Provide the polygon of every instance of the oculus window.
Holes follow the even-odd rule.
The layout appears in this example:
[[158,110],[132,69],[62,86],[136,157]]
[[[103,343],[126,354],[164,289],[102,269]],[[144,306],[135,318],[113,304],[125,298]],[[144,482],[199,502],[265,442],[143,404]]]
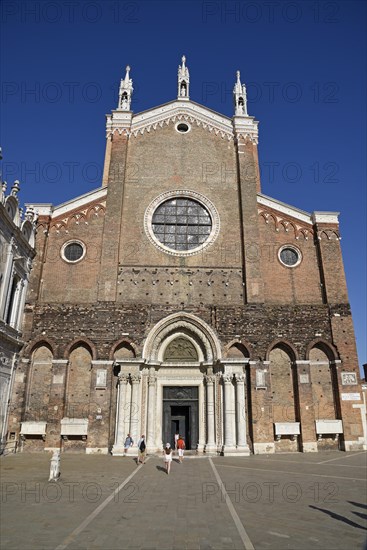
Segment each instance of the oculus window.
[[285,245],[279,250],[278,255],[280,262],[287,267],[295,267],[299,265],[301,261],[302,257],[300,252],[295,246]]
[[61,254],[63,259],[70,263],[75,263],[79,261],[84,257],[86,250],[84,244],[79,241],[74,241],[70,242],[66,242],[62,248]]

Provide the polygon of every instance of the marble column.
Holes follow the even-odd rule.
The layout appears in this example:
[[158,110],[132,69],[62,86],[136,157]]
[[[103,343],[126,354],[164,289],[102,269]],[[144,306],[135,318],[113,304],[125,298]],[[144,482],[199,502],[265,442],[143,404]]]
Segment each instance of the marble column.
[[207,424],[207,442],[205,448],[207,453],[216,452],[215,437],[215,408],[214,399],[215,375],[206,375],[205,378],[206,382],[207,394],[207,418],[206,416]]
[[136,446],[140,435],[138,432],[139,426],[139,420],[141,412],[140,395],[139,397],[140,389],[140,385],[141,377],[140,373],[136,374],[131,374],[132,389],[131,400],[130,423],[130,434],[134,441],[134,447]]
[[237,454],[241,454],[248,455],[250,454],[249,448],[247,442],[247,434],[246,411],[245,384],[245,373],[239,373],[235,375],[236,387],[236,417],[237,439]]
[[151,452],[155,450],[155,426],[156,428],[155,419],[155,412],[157,380],[154,369],[151,369],[149,373],[148,382],[148,415],[147,446],[147,450]]
[[224,439],[223,454],[226,455],[236,452],[236,448],[234,440],[234,431],[233,431],[235,416],[235,410],[234,387],[232,383],[233,378],[233,374],[223,374],[224,392]]
[[120,374],[118,378],[119,380],[117,403],[117,408],[116,415],[117,419],[115,431],[115,442],[112,451],[113,455],[124,455],[124,442],[127,434],[126,431],[126,415],[129,414],[128,419],[130,416],[130,409],[128,412],[126,409],[128,404],[126,399],[127,391],[127,386],[129,382],[129,376],[126,374]]

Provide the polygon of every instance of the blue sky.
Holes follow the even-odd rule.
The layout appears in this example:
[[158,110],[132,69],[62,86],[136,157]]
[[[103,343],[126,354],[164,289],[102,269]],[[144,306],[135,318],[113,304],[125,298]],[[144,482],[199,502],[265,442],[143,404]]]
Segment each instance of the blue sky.
[[356,1],[223,1],[162,2],[126,1],[4,1],[1,6],[2,47],[1,132],[4,177],[10,182],[17,178],[21,180],[21,198],[23,202],[60,203],[100,186],[105,146],[105,114],[116,108],[118,83],[129,63],[134,84],[133,111],[138,112],[176,98],[177,70],[182,54],[186,55],[190,73],[190,98],[228,116],[233,115],[232,92],[237,68],[248,88],[249,113],[260,121],[259,153],[263,193],[307,211],[340,211],[343,255],[357,338],[360,365],[366,362],[366,130],[365,90],[366,86],[366,3]]

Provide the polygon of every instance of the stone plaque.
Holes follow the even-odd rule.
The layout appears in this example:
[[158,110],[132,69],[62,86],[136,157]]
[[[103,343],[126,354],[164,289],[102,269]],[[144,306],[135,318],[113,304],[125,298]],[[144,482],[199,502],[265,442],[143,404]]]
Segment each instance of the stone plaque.
[[256,387],[259,388],[264,388],[266,387],[265,378],[265,371],[263,370],[257,369],[256,372]]
[[22,383],[24,382],[24,373],[22,372],[16,372],[15,377],[15,382]]
[[360,393],[342,393],[341,396],[343,401],[360,401],[361,399]]
[[342,374],[341,372],[342,385],[357,385],[357,377],[355,373],[351,373],[343,372]]
[[309,375],[307,374],[300,374],[300,383],[305,384],[305,383],[309,383]]
[[104,388],[107,384],[107,370],[105,369],[97,369],[96,378],[96,387]]
[[62,374],[53,375],[53,384],[63,384],[64,379],[64,375]]

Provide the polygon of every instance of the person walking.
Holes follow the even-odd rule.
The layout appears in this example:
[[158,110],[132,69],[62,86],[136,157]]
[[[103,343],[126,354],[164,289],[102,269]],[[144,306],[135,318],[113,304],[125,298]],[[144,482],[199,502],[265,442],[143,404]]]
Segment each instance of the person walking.
[[146,453],[146,448],[145,435],[142,435],[138,442],[138,453],[137,464],[138,466],[141,461],[143,465],[144,463],[145,465]]
[[165,448],[163,451],[164,459],[164,463],[167,474],[168,476],[169,474],[172,461],[172,449],[170,444],[168,443],[167,442]]
[[129,448],[133,446],[134,442],[129,432],[125,440],[124,447],[124,456],[128,456],[127,455]]
[[177,450],[177,443],[179,436],[179,432],[177,431],[174,436],[175,450],[176,452]]
[[179,463],[181,463],[182,465],[184,453],[185,447],[185,443],[183,438],[180,434],[179,437],[177,441],[178,454],[179,458]]

